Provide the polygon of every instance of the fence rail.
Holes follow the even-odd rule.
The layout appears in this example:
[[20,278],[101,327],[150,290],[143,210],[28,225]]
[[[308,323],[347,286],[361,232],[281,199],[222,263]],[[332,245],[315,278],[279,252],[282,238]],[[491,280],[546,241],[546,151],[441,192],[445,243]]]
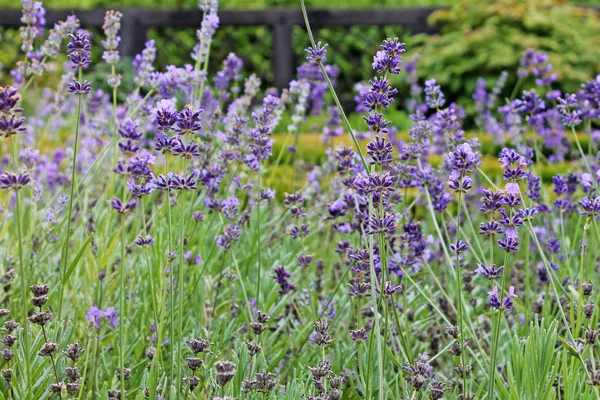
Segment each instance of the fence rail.
[[[289,81],[293,79],[295,68],[292,42],[294,25],[304,25],[302,13],[300,9],[269,9],[248,11],[234,10],[224,10],[219,12],[221,26],[269,26],[273,36],[273,51],[274,85],[279,88],[287,87]],[[333,26],[342,26],[347,27],[359,25],[366,26],[402,25],[410,29],[411,33],[436,33],[438,28],[427,23],[427,19],[437,8],[404,8],[398,9],[317,9],[308,11],[308,17],[314,27]],[[182,28],[199,27],[202,17],[202,11],[195,9],[167,10],[128,8],[120,10],[123,14],[122,21],[120,51],[123,56],[133,56],[141,51],[147,38],[147,29],[154,27],[169,27]],[[49,25],[65,19],[68,15],[76,14],[84,27],[99,27],[103,25],[106,9],[96,9],[94,10],[48,10],[46,16]],[[21,27],[21,11],[16,9],[4,10],[0,9],[0,27]]]

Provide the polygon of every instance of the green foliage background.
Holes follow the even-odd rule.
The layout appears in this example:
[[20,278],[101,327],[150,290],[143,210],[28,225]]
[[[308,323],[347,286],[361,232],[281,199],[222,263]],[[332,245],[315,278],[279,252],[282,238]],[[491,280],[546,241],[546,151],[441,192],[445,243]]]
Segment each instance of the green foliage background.
[[510,0],[499,0],[491,2],[468,1],[462,0],[452,9],[438,11],[431,16],[430,22],[442,25],[442,34],[433,36],[418,35],[412,39],[413,52],[422,55],[418,70],[421,79],[435,77],[450,98],[465,104],[466,96],[470,99],[478,77],[485,77],[493,82],[504,69],[510,73],[505,95],[509,96],[517,81],[516,72],[522,54],[528,47],[548,53],[554,71],[558,76],[558,82],[551,87],[572,93],[577,90],[582,82],[590,79],[600,72],[600,20],[596,12],[552,0],[529,2]]
[[[341,71],[338,81],[339,92],[346,100],[353,96],[353,84],[371,77],[372,55],[383,38],[397,36],[408,43],[407,59],[419,53],[422,57],[419,68],[420,78],[436,78],[442,86],[450,101],[463,101],[470,98],[478,77],[483,76],[493,82],[503,69],[511,72],[507,86],[508,95],[516,80],[515,74],[522,52],[529,47],[548,52],[560,83],[556,88],[571,92],[582,82],[591,78],[600,71],[600,18],[598,13],[574,4],[600,5],[600,0],[498,0],[492,1],[470,0],[359,0],[351,1],[306,0],[309,7],[378,7],[453,6],[448,9],[436,11],[429,22],[438,24],[443,28],[440,35],[419,35],[411,37],[410,32],[401,26],[371,27],[338,27],[318,29],[315,33],[316,39],[330,44],[328,61],[338,66]],[[261,77],[266,88],[273,82],[272,57],[272,34],[267,27],[249,27],[245,28],[221,27],[216,34],[212,52],[210,71],[217,71],[228,53],[233,51],[245,60],[245,72],[255,72]],[[167,64],[192,63],[190,52],[196,40],[196,29],[180,29],[166,28],[149,30],[149,37],[157,40],[157,67],[163,70]],[[141,7],[195,7],[198,0],[119,0],[44,0],[46,8]],[[4,30],[0,29],[0,63],[5,64],[5,73],[21,57],[19,47],[20,39],[17,30]],[[220,8],[241,9],[299,5],[298,0],[227,0],[221,2]],[[297,26],[294,33],[293,47],[297,66],[303,62],[308,39],[303,27]],[[99,46],[101,31],[95,33],[96,50],[92,52],[100,65],[101,50]],[[19,0],[0,0],[0,7],[20,7]],[[394,84],[401,87],[398,104],[402,104],[403,75]],[[125,60],[120,66],[122,74],[132,73]]]

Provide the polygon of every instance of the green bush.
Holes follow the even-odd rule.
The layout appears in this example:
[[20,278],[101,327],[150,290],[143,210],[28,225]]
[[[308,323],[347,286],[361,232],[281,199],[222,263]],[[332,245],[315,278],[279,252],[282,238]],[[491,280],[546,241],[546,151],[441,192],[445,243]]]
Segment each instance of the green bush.
[[[340,67],[338,86],[340,96],[347,100],[352,99],[354,83],[368,79],[372,74],[371,66],[372,56],[383,38],[397,36],[407,42],[407,59],[418,53],[422,55],[419,71],[422,78],[437,78],[451,100],[463,100],[470,97],[479,76],[494,80],[504,68],[512,73],[506,89],[509,93],[516,80],[515,72],[523,51],[529,47],[547,51],[559,76],[560,89],[574,91],[580,81],[588,79],[599,70],[600,50],[600,22],[594,11],[567,5],[562,1],[545,1],[501,0],[496,2],[443,0],[358,0],[350,3],[324,0],[306,0],[308,7],[401,7],[457,4],[452,9],[435,12],[430,21],[442,25],[442,35],[409,37],[410,33],[401,26],[328,27],[314,30],[316,39],[330,44],[328,61]],[[233,51],[244,60],[247,70],[258,74],[266,87],[273,83],[272,32],[266,27],[221,27],[216,33],[210,61],[210,71],[217,71],[229,52]],[[169,64],[192,63],[190,52],[196,41],[196,29],[151,29],[147,34],[157,42],[157,69],[162,70]],[[141,7],[195,7],[198,0],[79,0],[44,0],[46,8]],[[17,29],[5,30],[0,28],[0,63],[4,64],[5,75],[22,55],[19,50],[20,38]],[[257,8],[299,5],[298,0],[229,0],[220,2],[222,8]],[[309,44],[307,34],[302,26],[295,26],[293,45],[296,65],[302,64],[305,56],[304,50]],[[94,65],[101,64],[99,42],[102,35],[100,30],[95,30]],[[395,85],[401,87],[397,104],[402,104],[402,96],[409,91],[402,85],[405,78],[402,73]],[[20,2],[13,0],[0,0],[0,7],[20,7]],[[578,0],[573,3],[600,4],[600,0]]]
[[412,39],[417,48],[409,49],[409,53],[419,53],[422,57],[418,70],[419,76],[425,79],[435,78],[451,100],[463,101],[471,96],[479,76],[494,81],[503,70],[510,72],[505,95],[510,94],[517,80],[516,72],[523,53],[528,47],[548,53],[552,65],[558,76],[558,81],[552,88],[570,92],[577,90],[581,82],[591,79],[600,69],[600,19],[596,11],[568,5],[556,0],[535,1],[509,0],[500,0],[488,3],[477,0],[462,0],[452,9],[436,11],[430,18],[430,23],[440,24],[442,28],[441,34],[432,36],[419,35]]

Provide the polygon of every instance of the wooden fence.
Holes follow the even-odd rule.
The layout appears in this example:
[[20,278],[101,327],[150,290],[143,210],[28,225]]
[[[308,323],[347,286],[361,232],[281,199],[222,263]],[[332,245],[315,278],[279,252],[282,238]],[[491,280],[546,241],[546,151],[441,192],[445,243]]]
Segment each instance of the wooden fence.
[[[224,10],[219,12],[221,26],[269,26],[273,36],[273,51],[272,55],[274,75],[274,86],[284,89],[295,76],[295,67],[292,40],[294,25],[304,25],[302,13],[300,9],[267,9],[246,11],[236,10]],[[308,10],[310,24],[316,27],[333,26],[375,26],[398,25],[405,26],[413,33],[436,33],[438,28],[428,24],[427,19],[436,8],[405,8],[401,9],[324,9]],[[122,21],[120,51],[123,56],[133,56],[141,51],[147,38],[147,30],[152,27],[199,28],[202,17],[202,11],[195,9],[165,10],[129,8],[120,10],[123,14]],[[77,15],[83,27],[102,27],[106,9],[96,9],[94,10],[48,10],[46,17],[49,26],[73,14]],[[21,26],[21,11],[16,9],[0,10],[0,26],[14,28]]]

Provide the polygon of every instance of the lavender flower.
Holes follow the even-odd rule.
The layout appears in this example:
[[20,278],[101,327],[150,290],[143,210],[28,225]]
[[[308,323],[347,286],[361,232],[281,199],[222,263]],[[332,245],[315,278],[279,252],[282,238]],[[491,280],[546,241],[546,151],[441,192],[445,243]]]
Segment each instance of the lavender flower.
[[102,28],[107,39],[101,42],[105,50],[102,57],[109,65],[115,65],[119,60],[119,54],[117,49],[120,39],[118,33],[121,27],[121,22],[122,14],[118,11],[110,10],[105,13],[104,24]]
[[119,214],[122,214],[127,215],[136,208],[137,204],[136,200],[131,200],[126,203],[123,203],[121,199],[117,198],[115,198],[109,202],[112,208],[116,210]]
[[31,180],[28,172],[24,172],[17,174],[10,172],[5,172],[0,175],[0,189],[14,190],[18,190],[23,188],[30,183]]
[[141,247],[146,247],[151,246],[154,242],[154,240],[150,235],[146,235],[146,237],[139,235],[137,239],[133,242],[137,245]]
[[189,104],[184,107],[182,111],[177,114],[177,121],[176,126],[174,129],[179,135],[192,134],[190,135],[198,134],[202,128],[200,115],[202,114],[204,110],[200,108],[197,112],[192,105]]
[[399,74],[401,71],[402,60],[400,55],[405,52],[405,43],[400,43],[398,38],[390,39],[388,37],[380,47],[382,49],[378,51],[374,57],[372,65],[373,69],[379,73],[385,72],[393,74]]
[[502,309],[506,311],[506,314],[509,314],[512,309],[514,304],[512,300],[518,297],[515,293],[515,288],[510,285],[507,297],[503,299],[500,298],[498,286],[494,286],[493,290],[488,293],[488,304],[496,310]]
[[69,35],[70,41],[67,47],[67,55],[71,61],[74,69],[86,69],[90,64],[91,47],[89,35],[87,32],[77,32],[79,33]]
[[389,164],[393,161],[392,154],[392,145],[383,138],[378,136],[377,135],[367,146],[367,152],[372,158],[371,164],[374,165],[375,164],[380,166]]
[[68,87],[68,91],[75,94],[80,95],[86,95],[90,93],[91,89],[91,83],[85,79],[82,83],[74,79],[69,83]]
[[584,197],[579,203],[580,207],[581,207],[580,214],[592,217],[597,217],[600,213],[600,197],[596,197],[592,199],[588,197]]
[[318,42],[315,46],[305,49],[307,56],[306,58],[309,62],[318,64],[319,63],[325,63],[326,59],[327,50],[326,49],[328,45],[321,46],[321,42]]
[[490,265],[489,267],[484,264],[477,264],[478,267],[475,272],[486,277],[491,280],[493,280],[497,279],[501,277],[501,274],[505,266],[501,266],[497,269],[495,264]]
[[445,97],[441,90],[440,86],[436,84],[436,79],[426,80],[425,85],[426,103],[430,108],[437,109],[443,107],[445,103]]
[[561,115],[562,121],[565,127],[572,128],[582,123],[582,113],[579,109],[579,105],[575,94],[565,94],[563,98],[558,98],[559,105],[557,107]]
[[157,126],[161,130],[166,133],[170,130],[177,120],[178,115],[174,104],[171,100],[167,99],[163,99],[158,102],[154,111],[154,122]]
[[150,83],[151,76],[154,72],[154,68],[153,64],[155,60],[156,56],[156,49],[154,40],[150,40],[145,43],[145,47],[141,54],[136,55],[133,62],[133,65],[136,71],[136,75],[134,79],[135,83],[141,86],[148,86]]
[[289,282],[289,278],[292,276],[291,273],[287,272],[284,266],[274,268],[274,272],[273,279],[279,284],[280,288],[278,292],[279,295],[283,295],[289,292],[296,290],[296,286]]

